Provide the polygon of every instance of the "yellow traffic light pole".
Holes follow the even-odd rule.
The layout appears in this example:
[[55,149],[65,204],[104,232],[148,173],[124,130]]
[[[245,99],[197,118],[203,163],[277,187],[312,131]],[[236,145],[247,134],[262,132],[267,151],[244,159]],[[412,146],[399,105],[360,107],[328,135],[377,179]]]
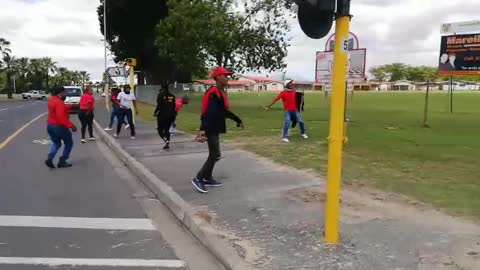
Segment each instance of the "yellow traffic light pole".
[[328,244],[337,244],[339,240],[339,220],[340,198],[340,193],[342,174],[343,147],[345,140],[345,125],[344,127],[346,89],[345,88],[347,70],[348,52],[348,37],[351,17],[349,13],[349,0],[339,0],[337,3],[343,2],[343,5],[337,5],[336,29],[334,57],[333,83],[332,85],[329,144],[328,157],[327,192],[325,223],[325,239]]

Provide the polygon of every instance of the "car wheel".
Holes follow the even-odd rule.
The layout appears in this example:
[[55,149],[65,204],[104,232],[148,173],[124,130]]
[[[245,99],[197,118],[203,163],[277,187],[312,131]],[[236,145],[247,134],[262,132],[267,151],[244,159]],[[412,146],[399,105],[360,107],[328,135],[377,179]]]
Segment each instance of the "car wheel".
[[42,100],[46,100],[46,97],[44,96],[40,99]]
[[28,95],[28,99],[31,99],[33,97],[29,96]]

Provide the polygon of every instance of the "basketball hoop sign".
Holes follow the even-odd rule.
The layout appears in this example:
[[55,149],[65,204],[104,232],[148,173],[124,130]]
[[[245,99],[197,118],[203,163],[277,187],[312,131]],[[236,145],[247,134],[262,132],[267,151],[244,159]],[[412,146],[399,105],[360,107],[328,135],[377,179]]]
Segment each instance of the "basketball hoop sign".
[[[357,36],[350,32],[349,37],[345,42],[344,49],[348,52],[347,73],[347,80],[351,82],[354,81],[365,81],[366,57],[366,48],[359,48],[359,41]],[[316,58],[315,83],[331,83],[332,79],[334,58],[334,50],[335,46],[334,35],[333,33],[326,42],[325,51],[320,51],[316,53]]]

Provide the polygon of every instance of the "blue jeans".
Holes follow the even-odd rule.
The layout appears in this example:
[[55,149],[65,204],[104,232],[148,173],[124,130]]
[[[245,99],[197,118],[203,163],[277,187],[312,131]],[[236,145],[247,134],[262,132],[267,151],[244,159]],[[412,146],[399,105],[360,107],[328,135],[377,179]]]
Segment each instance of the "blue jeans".
[[299,111],[285,111],[285,122],[283,130],[283,138],[287,138],[288,136],[288,131],[291,124],[292,118],[296,118],[301,130],[302,135],[303,134],[307,134],[306,133],[305,125],[301,117],[301,115]]
[[53,160],[55,156],[61,147],[63,141],[65,145],[63,153],[60,159],[66,161],[70,156],[70,154],[73,148],[73,144],[72,133],[68,128],[59,126],[48,125],[47,128],[48,133],[53,143],[49,152],[48,157],[49,160]]
[[[110,123],[109,123],[108,127],[111,128],[113,127],[113,124],[116,116],[118,122],[119,120],[120,122],[120,109],[118,105],[113,105],[110,119]],[[125,125],[128,123],[124,122]]]

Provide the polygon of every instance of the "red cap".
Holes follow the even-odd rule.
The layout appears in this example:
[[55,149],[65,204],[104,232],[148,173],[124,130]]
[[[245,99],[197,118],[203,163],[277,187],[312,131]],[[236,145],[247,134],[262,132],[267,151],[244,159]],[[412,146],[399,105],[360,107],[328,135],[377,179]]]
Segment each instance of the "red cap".
[[211,77],[214,78],[220,75],[231,75],[234,73],[229,71],[223,67],[217,67],[213,69],[211,73]]

